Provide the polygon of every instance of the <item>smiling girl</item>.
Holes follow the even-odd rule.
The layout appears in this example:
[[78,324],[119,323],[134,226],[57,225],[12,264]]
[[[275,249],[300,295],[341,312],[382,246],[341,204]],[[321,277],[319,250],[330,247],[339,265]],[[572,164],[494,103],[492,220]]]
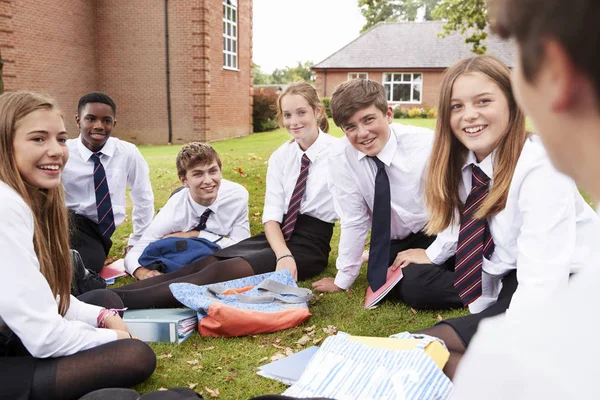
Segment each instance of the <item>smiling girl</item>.
[[152,349],[141,341],[133,339],[115,309],[124,307],[118,297],[107,290],[92,291],[77,298],[70,296],[71,282],[71,257],[69,249],[67,215],[60,175],[68,158],[67,138],[62,115],[52,99],[29,92],[14,92],[0,96],[0,208],[0,252],[3,258],[0,269],[0,397],[15,399],[74,399],[98,388],[111,387],[127,387],[143,382],[153,373],[156,360]]
[[334,222],[338,218],[334,208],[332,195],[327,186],[327,175],[329,151],[338,140],[325,133],[328,129],[328,123],[324,108],[314,88],[305,82],[297,82],[289,85],[279,97],[277,105],[280,123],[292,137],[271,155],[268,164],[266,180],[266,191],[263,214],[264,232],[216,252],[212,255],[169,274],[153,277],[116,290],[126,306],[132,308],[165,307],[177,307],[182,305],[172,296],[169,287],[170,283],[184,282],[202,285],[285,269],[296,279],[302,280],[311,278],[323,271],[327,265]]
[[428,249],[419,251],[434,263],[440,263],[455,255],[455,272],[449,271],[439,277],[452,283],[464,306],[468,306],[472,315],[446,320],[423,332],[443,339],[452,355],[444,370],[451,378],[458,363],[482,319],[507,312],[507,318],[517,320],[567,287],[571,275],[580,271],[593,258],[594,234],[600,226],[600,220],[580,195],[574,182],[554,169],[538,137],[526,134],[524,115],[516,104],[511,86],[509,69],[494,57],[480,56],[459,61],[445,73],[438,104],[439,110],[426,190],[426,200],[430,215],[427,231],[439,236]]

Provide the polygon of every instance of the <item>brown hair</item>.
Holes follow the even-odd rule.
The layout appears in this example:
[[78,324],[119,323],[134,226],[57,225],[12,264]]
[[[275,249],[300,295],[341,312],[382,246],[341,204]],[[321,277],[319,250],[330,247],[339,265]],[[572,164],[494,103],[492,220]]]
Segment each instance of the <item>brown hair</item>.
[[318,120],[318,127],[324,132],[328,132],[329,128],[329,125],[324,105],[322,104],[314,87],[307,83],[302,81],[298,82],[293,82],[286,87],[279,96],[277,102],[277,119],[280,125],[283,126],[282,117],[282,107],[281,103],[284,96],[288,95],[299,95],[305,98],[310,106],[316,113],[317,109],[321,115]]
[[330,106],[335,124],[342,129],[357,111],[373,105],[385,114],[388,109],[388,104],[384,87],[379,83],[375,81],[367,79],[353,79],[340,84],[335,88],[331,98]]
[[488,0],[490,21],[493,31],[505,38],[515,37],[520,48],[520,60],[524,75],[528,81],[532,81],[537,73],[544,56],[542,44],[545,39],[552,38],[560,42],[574,62],[591,80],[595,87],[596,93],[600,98],[600,54],[598,47],[600,40],[600,30],[597,25],[600,20],[600,1],[594,0]]
[[429,163],[425,195],[430,217],[426,230],[430,234],[438,233],[457,221],[457,211],[461,214],[464,206],[459,197],[459,185],[462,180],[462,168],[469,150],[455,137],[450,126],[451,99],[454,82],[463,74],[472,73],[482,73],[499,87],[507,100],[510,114],[508,125],[505,133],[500,140],[494,160],[494,183],[487,198],[481,205],[476,215],[480,220],[495,215],[505,208],[508,193],[514,171],[527,135],[524,115],[517,105],[512,90],[509,69],[499,60],[490,56],[478,56],[460,61],[446,71],[441,86],[438,102],[438,111],[433,148]]
[[176,160],[176,165],[179,178],[180,177],[185,177],[188,170],[199,165],[206,165],[216,161],[220,169],[222,167],[222,163],[216,150],[209,144],[197,142],[191,142],[184,145],[178,154]]
[[[21,91],[6,93],[0,96],[0,179],[17,192],[32,211],[34,218],[34,230],[33,239],[34,249],[40,265],[40,271],[47,281],[55,297],[59,296],[58,309],[61,315],[65,315],[70,305],[71,275],[71,262],[67,211],[65,203],[62,185],[52,189],[41,189],[33,187],[24,182],[16,165],[14,146],[15,132],[21,120],[32,112],[45,109],[60,113],[56,104],[52,98],[34,93]],[[20,268],[15,265],[10,268]]]

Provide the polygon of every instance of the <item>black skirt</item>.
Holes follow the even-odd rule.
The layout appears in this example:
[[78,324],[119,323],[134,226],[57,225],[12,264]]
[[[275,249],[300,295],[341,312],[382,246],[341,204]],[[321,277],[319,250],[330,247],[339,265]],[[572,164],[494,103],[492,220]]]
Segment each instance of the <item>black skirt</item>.
[[[286,243],[295,260],[298,272],[298,279],[303,280],[312,278],[322,272],[328,264],[329,253],[334,224],[325,222],[313,217],[303,214],[299,215],[290,240]],[[261,233],[231,246],[213,253],[213,256],[223,259],[239,257],[244,258],[251,266],[256,274],[260,274],[275,271],[276,265],[276,257],[267,240],[265,234]]]
[[509,306],[513,295],[516,291],[518,284],[516,271],[515,269],[502,278],[502,288],[497,299],[496,303],[484,310],[478,313],[456,318],[445,320],[438,323],[441,324],[448,324],[455,330],[466,349],[477,330],[479,323],[484,319],[505,313]]
[[30,355],[24,347],[19,339],[13,334],[8,335],[0,334],[0,398],[11,399],[29,399],[34,373],[38,360]]

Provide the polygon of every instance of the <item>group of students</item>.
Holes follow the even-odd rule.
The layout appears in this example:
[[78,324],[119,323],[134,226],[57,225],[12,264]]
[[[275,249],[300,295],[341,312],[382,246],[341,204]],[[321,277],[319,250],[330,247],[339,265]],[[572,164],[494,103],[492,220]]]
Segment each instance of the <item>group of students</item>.
[[[340,84],[332,95],[330,105],[334,121],[346,135],[338,140],[329,135],[325,110],[314,88],[304,82],[291,84],[280,96],[277,105],[281,124],[293,137],[272,154],[268,162],[262,234],[250,237],[246,191],[241,185],[222,179],[220,156],[208,144],[192,143],[183,146],[175,162],[183,189],[173,195],[155,217],[147,165],[134,146],[109,136],[116,123],[114,102],[101,92],[84,95],[78,107],[79,138],[68,140],[61,114],[53,100],[35,93],[19,92],[0,95],[0,192],[1,204],[0,248],[7,258],[0,266],[0,382],[11,398],[75,398],[101,387],[128,387],[149,378],[157,362],[151,348],[130,335],[118,312],[124,308],[179,307],[168,287],[174,281],[203,285],[286,268],[298,280],[314,278],[327,267],[334,221],[341,220],[336,277],[324,277],[311,285],[319,292],[335,292],[348,289],[359,275],[361,264],[366,260],[368,285],[374,292],[384,284],[388,270],[402,268],[403,278],[386,298],[418,308],[442,309],[468,306],[472,314],[443,321],[419,332],[442,338],[451,354],[444,372],[456,381],[455,398],[531,398],[542,392],[546,398],[590,397],[598,392],[591,376],[598,351],[593,347],[595,292],[599,281],[595,241],[600,219],[579,194],[575,181],[600,200],[597,153],[600,148],[600,64],[594,47],[599,33],[593,27],[600,8],[593,0],[556,1],[549,4],[540,0],[495,0],[489,10],[494,30],[506,37],[516,36],[519,54],[512,72],[495,57],[479,56],[460,61],[445,72],[440,90],[436,131],[394,124],[383,85],[371,80],[353,80]],[[125,262],[127,270],[139,280],[123,287],[70,296],[70,248],[78,248],[88,267],[104,264],[114,228],[124,220],[126,184],[132,188],[134,230]],[[138,259],[147,245],[168,236],[205,238],[221,246],[214,254],[166,274],[139,265]],[[540,136],[527,133],[522,108],[529,114]],[[362,253],[370,230],[370,251]],[[572,326],[587,341],[570,335]],[[390,326],[390,334],[402,328]]]

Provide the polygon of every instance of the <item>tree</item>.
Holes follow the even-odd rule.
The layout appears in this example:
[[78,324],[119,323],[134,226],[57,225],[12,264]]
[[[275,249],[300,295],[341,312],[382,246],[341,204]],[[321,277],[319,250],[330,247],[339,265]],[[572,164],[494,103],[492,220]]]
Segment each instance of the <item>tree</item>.
[[424,20],[432,20],[433,16],[432,12],[436,5],[441,0],[358,0],[358,5],[362,14],[365,18],[367,22],[361,29],[361,34],[373,26],[380,22],[397,21],[414,21],[417,17],[419,8],[425,7]]
[[472,51],[477,54],[485,54],[487,50],[485,43],[488,35],[485,29],[488,25],[487,18],[487,13],[486,0],[441,0],[433,12],[434,18],[445,20],[443,37],[455,31],[463,34],[469,30],[470,35],[465,40],[466,43],[472,45]]
[[260,65],[253,63],[253,83],[256,84],[266,84],[271,83],[271,76],[268,74],[261,71]]

